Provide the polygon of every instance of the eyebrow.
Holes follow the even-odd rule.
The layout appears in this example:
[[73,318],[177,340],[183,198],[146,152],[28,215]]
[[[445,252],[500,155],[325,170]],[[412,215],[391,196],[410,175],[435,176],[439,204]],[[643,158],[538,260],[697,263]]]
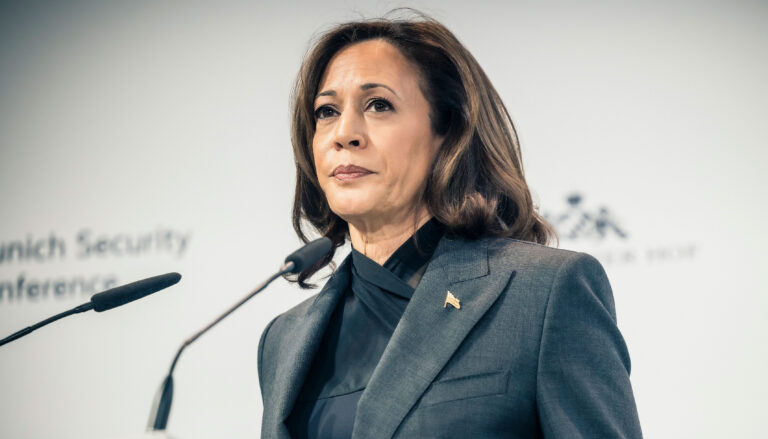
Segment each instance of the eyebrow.
[[[387,85],[379,83],[366,83],[360,86],[360,90],[367,90],[380,87],[388,90],[394,94],[394,95],[399,97],[395,91]],[[323,96],[336,96],[337,94],[335,90],[327,90],[316,94],[316,98]]]

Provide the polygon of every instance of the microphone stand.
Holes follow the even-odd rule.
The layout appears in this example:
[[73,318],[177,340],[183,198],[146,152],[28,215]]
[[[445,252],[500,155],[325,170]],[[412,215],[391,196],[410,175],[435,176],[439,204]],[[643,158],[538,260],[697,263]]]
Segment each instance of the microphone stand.
[[92,310],[102,312],[126,304],[173,285],[181,279],[181,275],[177,273],[168,273],[166,274],[152,277],[113,288],[96,294],[91,297],[90,301],[64,312],[58,314],[14,333],[0,341],[0,346],[20,338],[44,326],[67,316]]
[[274,274],[254,289],[246,296],[215,319],[202,329],[184,341],[178,350],[171,364],[168,374],[163,381],[154,401],[148,424],[148,430],[161,431],[166,429],[171,407],[173,396],[173,372],[181,354],[185,348],[194,342],[202,335],[264,289],[273,281],[284,274],[292,272],[297,265],[292,261],[288,261]]
[[94,305],[90,302],[83,304],[64,312],[58,314],[35,324],[18,331],[5,338],[0,341],[0,346],[8,343],[24,336],[39,328],[51,323],[62,318],[73,314],[80,313],[93,309]]

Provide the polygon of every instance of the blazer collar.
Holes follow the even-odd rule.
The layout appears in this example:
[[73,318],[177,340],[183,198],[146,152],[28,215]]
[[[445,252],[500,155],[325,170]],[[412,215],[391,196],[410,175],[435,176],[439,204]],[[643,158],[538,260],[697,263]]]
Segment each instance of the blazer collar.
[[[467,241],[442,238],[428,266],[386,348],[359,402],[356,416],[353,438],[372,437],[391,437],[412,407],[443,368],[472,328],[496,300],[510,278],[511,270],[493,272],[489,267],[488,240]],[[278,425],[278,437],[289,437],[284,423],[291,411],[303,385],[332,314],[349,283],[349,267],[351,258],[347,257],[323,288],[296,326],[293,342],[284,344],[285,355],[281,356],[285,366],[285,374],[279,376],[275,388],[283,390],[278,396],[274,408]],[[461,309],[444,305],[448,290],[460,300]]]
[[[450,359],[470,331],[496,300],[510,279],[512,270],[491,270],[489,264],[488,240],[468,241],[460,240],[454,241],[444,238],[439,244],[431,261],[383,354],[358,404],[353,438],[372,437],[392,437],[407,414]],[[448,290],[460,300],[460,309],[444,305]]]
[[297,323],[292,341],[282,344],[286,352],[281,357],[285,373],[278,375],[279,381],[274,388],[282,390],[278,396],[274,409],[277,416],[278,423],[284,434],[278,437],[288,437],[288,433],[283,424],[290,414],[308,373],[315,355],[320,345],[327,326],[335,308],[343,294],[349,282],[349,267],[351,259],[349,255],[339,266],[317,296],[305,315],[296,317],[301,320]]

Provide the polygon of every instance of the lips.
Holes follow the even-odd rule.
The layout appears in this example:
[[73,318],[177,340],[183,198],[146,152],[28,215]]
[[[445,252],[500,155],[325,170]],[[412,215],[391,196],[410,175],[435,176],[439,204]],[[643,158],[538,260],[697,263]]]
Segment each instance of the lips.
[[332,176],[339,180],[345,181],[352,180],[374,173],[373,172],[365,168],[355,165],[349,164],[351,165],[341,165],[336,167],[333,171]]

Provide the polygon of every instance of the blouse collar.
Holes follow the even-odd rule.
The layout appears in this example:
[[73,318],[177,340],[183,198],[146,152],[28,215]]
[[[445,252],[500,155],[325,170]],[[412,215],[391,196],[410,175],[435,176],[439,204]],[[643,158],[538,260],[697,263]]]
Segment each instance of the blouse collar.
[[416,233],[399,247],[382,266],[353,248],[352,253],[353,272],[382,289],[393,293],[406,299],[410,299],[418,283],[444,232],[444,227],[433,218],[418,229]]

